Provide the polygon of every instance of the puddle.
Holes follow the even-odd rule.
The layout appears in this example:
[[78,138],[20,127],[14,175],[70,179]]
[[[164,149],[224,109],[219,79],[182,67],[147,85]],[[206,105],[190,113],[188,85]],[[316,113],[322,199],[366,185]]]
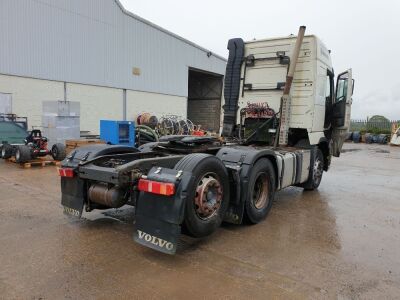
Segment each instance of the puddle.
[[361,149],[355,148],[353,149],[343,149],[342,148],[341,153],[352,152],[361,151]]
[[377,153],[390,153],[390,151],[388,150],[378,149],[374,151]]

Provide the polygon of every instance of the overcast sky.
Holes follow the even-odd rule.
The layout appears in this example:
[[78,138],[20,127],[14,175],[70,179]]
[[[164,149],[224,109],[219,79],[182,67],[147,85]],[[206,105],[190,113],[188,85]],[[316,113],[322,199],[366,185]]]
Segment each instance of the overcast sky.
[[126,9],[158,25],[227,58],[228,53],[226,47],[229,38],[240,37],[246,40],[280,36],[285,36],[292,33],[296,34],[300,25],[307,25],[307,34],[314,34],[320,37],[332,53],[333,66],[336,74],[351,67],[356,81],[352,112],[352,118],[363,118],[377,114],[383,115],[391,119],[400,119],[400,76],[395,72],[400,72],[400,0],[363,1],[359,0],[338,0],[334,1],[320,0],[283,0],[275,1],[255,0],[251,1],[219,0],[186,1],[182,0],[150,0],[144,1],[120,0]]

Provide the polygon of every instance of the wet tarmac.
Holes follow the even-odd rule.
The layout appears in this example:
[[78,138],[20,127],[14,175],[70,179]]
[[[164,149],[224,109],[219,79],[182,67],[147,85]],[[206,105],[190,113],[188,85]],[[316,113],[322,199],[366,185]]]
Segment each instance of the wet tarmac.
[[0,162],[0,299],[61,299],[186,298],[263,299],[270,298],[297,299],[314,298],[367,299],[400,298],[400,147],[357,144],[345,144],[346,150],[339,159],[334,159],[330,171],[325,173],[319,191],[305,192],[300,188],[289,188],[278,193],[269,217],[260,224],[252,226],[225,225],[209,238],[198,240],[183,237],[177,255],[169,256],[135,244],[132,239],[133,227],[132,208],[87,214],[83,220],[72,220],[63,215],[60,199],[59,179],[55,167],[23,169],[12,163]]

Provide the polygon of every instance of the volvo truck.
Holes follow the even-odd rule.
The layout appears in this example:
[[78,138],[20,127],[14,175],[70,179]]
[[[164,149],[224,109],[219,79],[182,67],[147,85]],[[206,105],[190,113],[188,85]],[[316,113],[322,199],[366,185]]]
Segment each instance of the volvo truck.
[[241,38],[231,39],[228,43],[229,57],[227,63],[224,88],[223,121],[221,125],[221,138],[206,136],[167,136],[154,143],[145,144],[137,149],[125,146],[96,145],[76,149],[64,160],[60,169],[62,196],[61,202],[67,214],[78,217],[96,210],[119,208],[125,205],[135,206],[133,239],[140,244],[165,253],[175,254],[181,233],[200,238],[210,235],[224,222],[238,224],[263,222],[271,209],[275,194],[286,187],[295,186],[313,191],[319,187],[324,172],[328,171],[333,156],[338,157],[349,128],[354,81],[350,69],[335,76],[329,49],[315,35],[305,35],[305,27],[301,26],[297,36],[256,40],[245,42]]

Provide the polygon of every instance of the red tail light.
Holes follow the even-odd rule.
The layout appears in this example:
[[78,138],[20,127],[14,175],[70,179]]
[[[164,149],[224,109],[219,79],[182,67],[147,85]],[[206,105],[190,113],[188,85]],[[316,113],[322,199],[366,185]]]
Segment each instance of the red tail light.
[[168,196],[174,195],[175,193],[175,186],[173,183],[169,183],[153,181],[144,179],[140,179],[138,185],[138,189],[141,191],[157,194]]
[[58,172],[61,177],[65,177],[72,178],[75,176],[74,170],[71,168],[58,168]]

